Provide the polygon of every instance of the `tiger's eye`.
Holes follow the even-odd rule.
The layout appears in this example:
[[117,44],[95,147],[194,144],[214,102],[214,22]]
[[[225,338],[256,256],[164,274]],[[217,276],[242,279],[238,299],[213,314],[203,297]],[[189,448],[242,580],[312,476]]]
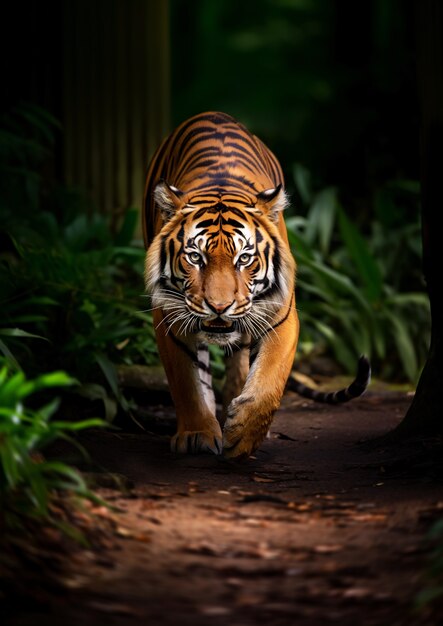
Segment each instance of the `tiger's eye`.
[[251,259],[252,255],[251,255],[248,253],[242,253],[239,257],[237,263],[243,265],[248,264]]
[[203,260],[201,254],[197,252],[193,251],[194,252],[190,252],[188,255],[189,260],[194,264],[201,264]]

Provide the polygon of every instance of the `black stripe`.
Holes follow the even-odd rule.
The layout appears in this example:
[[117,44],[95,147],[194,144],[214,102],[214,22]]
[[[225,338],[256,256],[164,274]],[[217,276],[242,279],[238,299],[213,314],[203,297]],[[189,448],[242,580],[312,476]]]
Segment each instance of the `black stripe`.
[[245,127],[240,127],[240,132],[230,131],[225,132],[224,135],[227,138],[231,138],[235,140],[239,139],[243,143],[247,144],[253,154],[255,154],[262,164],[263,161],[261,153],[258,149],[253,136]]
[[161,242],[160,259],[161,271],[163,272],[165,269],[167,261],[166,244],[167,237],[163,235]]
[[171,154],[175,154],[175,149],[178,143],[183,136],[190,127],[195,124],[199,124],[202,122],[207,121],[211,122],[215,124],[221,124],[225,122],[232,122],[233,118],[224,114],[201,114],[190,119],[184,122],[182,126],[178,128],[174,136],[172,137],[173,141],[171,145]]
[[302,396],[322,403],[333,404],[344,403],[362,395],[366,389],[370,381],[371,375],[371,369],[369,361],[365,355],[359,358],[357,374],[353,382],[346,388],[333,392],[324,392],[315,390],[292,378],[289,378],[287,388],[297,393]]
[[251,163],[255,165],[259,171],[263,171],[263,160],[259,156],[256,151],[252,151],[244,146],[239,143],[235,142],[230,142],[225,144],[227,145],[225,146],[234,148],[236,150],[241,151],[245,156],[247,156]]
[[172,332],[171,333],[170,331],[169,336],[178,347],[191,359],[194,364],[198,365],[199,360],[196,354],[190,350],[188,346],[177,338]]
[[183,155],[178,165],[178,170],[176,174],[177,178],[179,179],[185,169],[189,170],[193,167],[191,164],[194,160],[200,158],[204,153],[205,157],[210,155],[214,156],[219,154],[219,149],[215,146],[203,146],[193,151],[192,150],[194,147],[203,141],[203,137],[196,137],[192,143],[188,146],[188,153]]
[[276,324],[271,327],[274,329],[278,327],[285,322],[288,318],[292,309],[292,305],[294,300],[294,295],[293,295],[287,312],[285,316]]
[[250,348],[249,361],[249,368],[251,369],[258,355],[261,343],[262,338],[259,338],[251,340]]
[[255,196],[257,194],[257,190],[255,186],[255,183],[247,179],[243,176],[229,175],[225,173],[218,173],[210,174],[208,173],[206,181],[190,189],[189,192],[195,192],[207,188],[212,188],[216,185],[222,185],[216,189],[220,189],[220,193],[229,192],[226,188],[227,185],[232,185],[232,187],[236,188],[236,184],[243,185],[254,192]]
[[189,141],[193,138],[196,138],[197,136],[201,137],[205,134],[205,140],[211,139],[211,140],[220,138],[221,133],[214,128],[210,126],[201,126],[199,125],[194,128],[184,137],[182,142],[176,153],[179,160],[180,160],[185,150],[187,150]]
[[204,229],[214,225],[215,221],[214,219],[208,219],[198,222],[195,226],[197,227],[195,228],[200,228]]
[[183,342],[178,339],[174,334],[175,333],[170,332],[168,336],[172,339],[175,344],[186,354],[199,369],[209,374],[212,374],[211,368],[207,366],[206,363],[202,362],[194,352]]
[[[230,166],[234,163],[240,163],[242,167],[250,171],[253,176],[256,176],[262,172],[262,168],[258,168],[252,161],[251,159],[246,159],[243,154],[232,151],[228,152],[222,152],[217,163],[219,171],[228,171]],[[213,170],[213,167],[209,168]]]

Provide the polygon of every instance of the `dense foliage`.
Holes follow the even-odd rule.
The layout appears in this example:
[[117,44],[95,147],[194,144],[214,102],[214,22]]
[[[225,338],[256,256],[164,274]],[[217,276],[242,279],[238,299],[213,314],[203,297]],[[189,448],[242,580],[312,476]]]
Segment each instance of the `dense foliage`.
[[[405,378],[412,382],[416,381],[426,356],[430,333],[428,296],[423,291],[421,275],[421,234],[418,219],[392,231],[387,225],[388,213],[373,222],[366,237],[348,217],[345,209],[340,203],[335,188],[328,188],[315,193],[311,188],[310,178],[305,169],[298,165],[293,172],[300,196],[308,207],[306,217],[291,217],[287,219],[290,242],[298,263],[298,304],[301,322],[301,338],[299,350],[301,355],[332,349],[336,359],[349,373],[354,368],[357,355],[363,353],[370,356],[376,376],[386,380],[400,380]],[[407,181],[399,181],[386,187],[384,193],[395,211],[395,199],[400,196],[403,202],[418,204],[418,186]]]
[[115,364],[136,362],[151,363],[157,360],[150,315],[141,310],[148,307],[147,301],[141,297],[144,253],[140,247],[130,245],[138,216],[135,210],[128,210],[120,227],[111,233],[109,218],[88,209],[79,193],[53,184],[48,186],[48,179],[42,174],[42,166],[50,155],[56,126],[54,121],[40,110],[26,106],[16,111],[4,121],[7,142],[3,143],[2,181],[5,192],[0,198],[3,243],[0,268],[1,299],[0,348],[14,365],[33,375],[54,369],[63,368],[82,382],[79,392],[88,397],[103,399],[108,419],[114,418],[118,402],[126,411],[130,405],[119,389]]
[[95,419],[69,422],[52,419],[58,407],[59,400],[54,398],[43,404],[39,403],[37,408],[31,408],[34,396],[40,392],[73,386],[77,382],[62,372],[53,372],[49,374],[43,374],[34,379],[27,379],[22,371],[12,373],[6,364],[0,370],[0,497],[1,525],[12,526],[20,524],[23,517],[49,517],[51,498],[55,491],[67,491],[85,498],[94,498],[79,472],[59,460],[46,460],[42,454],[46,446],[59,438],[69,438],[68,434],[93,426],[101,426],[103,421]]

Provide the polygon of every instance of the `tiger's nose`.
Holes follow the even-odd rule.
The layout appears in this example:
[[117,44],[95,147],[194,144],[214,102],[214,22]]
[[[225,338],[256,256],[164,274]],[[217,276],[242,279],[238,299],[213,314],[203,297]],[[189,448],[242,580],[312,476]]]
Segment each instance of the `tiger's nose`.
[[205,301],[207,305],[211,310],[212,311],[218,315],[220,315],[227,311],[232,304],[233,304],[234,300],[230,302],[225,301],[223,302],[219,302],[209,301],[206,299]]

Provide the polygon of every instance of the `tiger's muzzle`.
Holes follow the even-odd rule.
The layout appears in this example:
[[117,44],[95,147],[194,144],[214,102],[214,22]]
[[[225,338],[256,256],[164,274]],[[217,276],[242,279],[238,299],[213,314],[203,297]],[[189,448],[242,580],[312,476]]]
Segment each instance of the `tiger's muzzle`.
[[205,320],[200,322],[200,327],[204,332],[211,333],[224,334],[233,332],[237,330],[235,322],[230,320],[225,320],[220,317],[210,320]]

